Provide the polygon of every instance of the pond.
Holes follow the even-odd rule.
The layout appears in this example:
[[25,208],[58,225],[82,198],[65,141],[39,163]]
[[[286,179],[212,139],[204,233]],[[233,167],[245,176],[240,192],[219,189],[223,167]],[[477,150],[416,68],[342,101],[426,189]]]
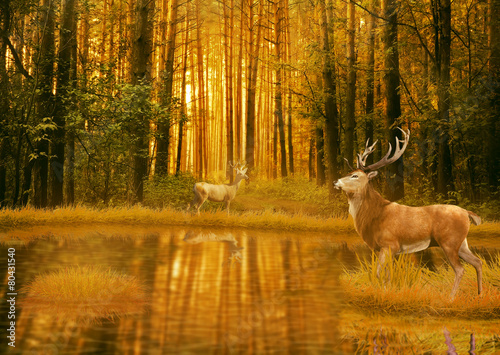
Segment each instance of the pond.
[[[500,350],[499,326],[493,321],[458,321],[427,317],[399,318],[373,312],[369,314],[350,307],[345,301],[339,278],[345,268],[352,268],[358,265],[357,254],[370,254],[358,236],[333,236],[324,234],[260,232],[237,230],[160,227],[142,228],[101,226],[93,229],[62,229],[57,232],[42,232],[40,238],[26,245],[16,244],[3,245],[1,260],[6,260],[9,246],[15,248],[17,290],[15,348],[8,347],[3,336],[2,347],[11,353],[28,354],[164,354],[173,353],[196,354],[262,354],[447,353],[462,353],[482,349],[479,353],[493,353]],[[121,287],[113,286],[92,296],[85,295],[85,282],[69,281],[64,287],[74,289],[74,301],[60,301],[55,296],[48,302],[28,296],[28,284],[63,270],[70,270],[76,267],[103,273],[113,271],[110,277],[127,276],[116,280],[136,280],[137,285],[115,299],[109,299],[99,312],[92,314],[88,310],[101,301],[104,293],[113,293]],[[0,316],[1,329],[8,329],[8,306],[3,301]],[[6,262],[0,270],[8,281]],[[2,289],[4,300],[8,291],[6,281]],[[47,306],[34,307],[36,301]],[[74,306],[83,301],[87,306]],[[114,312],[106,313],[112,307]]]

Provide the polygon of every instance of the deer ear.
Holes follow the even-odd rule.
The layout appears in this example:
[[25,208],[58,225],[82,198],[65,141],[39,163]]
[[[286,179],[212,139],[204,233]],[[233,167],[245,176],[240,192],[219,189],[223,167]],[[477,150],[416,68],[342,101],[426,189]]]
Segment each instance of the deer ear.
[[368,179],[370,180],[377,176],[378,175],[378,171],[371,171],[373,172],[369,172],[367,175]]

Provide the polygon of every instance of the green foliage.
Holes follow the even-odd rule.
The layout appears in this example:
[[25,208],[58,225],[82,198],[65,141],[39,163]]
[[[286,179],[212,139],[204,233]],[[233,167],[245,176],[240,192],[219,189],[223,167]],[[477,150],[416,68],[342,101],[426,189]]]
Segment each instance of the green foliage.
[[296,201],[312,202],[322,204],[326,203],[328,199],[328,190],[323,186],[318,186],[303,176],[295,176],[273,180],[259,180],[250,184],[245,186],[244,193],[249,194],[271,196],[277,198],[284,198]]
[[468,210],[472,211],[481,216],[482,220],[500,220],[500,191],[493,193],[488,193],[486,187],[482,187],[481,189],[486,197],[480,202],[472,202],[467,191],[450,191],[446,197],[440,194],[436,194],[432,185],[428,180],[424,179],[416,184],[405,183],[405,196],[400,203],[412,206],[423,206],[435,204],[454,204]]
[[193,198],[193,187],[196,182],[195,178],[190,172],[177,175],[155,176],[154,179],[145,181],[144,189],[145,193],[145,198],[144,205],[149,207],[162,208],[168,207],[177,208],[186,208],[188,204]]

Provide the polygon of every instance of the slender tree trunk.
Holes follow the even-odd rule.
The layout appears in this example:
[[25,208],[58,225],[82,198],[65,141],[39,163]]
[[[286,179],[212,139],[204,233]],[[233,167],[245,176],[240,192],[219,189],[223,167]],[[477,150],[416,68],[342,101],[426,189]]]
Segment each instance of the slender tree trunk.
[[282,36],[283,6],[282,1],[278,0],[274,2],[274,14],[275,12],[274,23],[275,26],[274,31],[275,36],[274,40],[276,61],[276,68],[275,73],[276,77],[275,90],[275,114],[279,130],[279,134],[281,158],[281,176],[286,178],[287,174],[286,146],[283,113],[282,77],[281,61],[282,53]]
[[[226,88],[226,102],[225,106],[226,110],[226,135],[227,157],[227,161],[234,162],[234,134],[233,123],[234,119],[233,98],[233,67],[232,63],[233,59],[233,37],[234,15],[233,16],[234,9],[233,0],[230,0],[229,4],[230,8],[228,11],[226,2],[221,3],[223,7],[224,25],[225,67]],[[229,181],[232,183],[234,176],[234,171],[232,168],[228,168]]]
[[[387,20],[384,30],[383,36],[384,52],[384,61],[385,71],[384,75],[385,91],[385,117],[388,140],[394,145],[395,137],[402,138],[401,132],[397,129],[394,126],[401,115],[401,110],[399,90],[400,81],[399,76],[398,24],[398,0],[383,0],[383,15]],[[386,195],[389,200],[394,201],[400,199],[404,196],[404,169],[403,156],[395,162],[387,167],[386,182]]]
[[[70,205],[74,204],[75,196],[75,128],[76,130],[75,123],[66,121],[65,130],[65,151],[64,174],[64,202],[66,205]],[[70,76],[69,78],[72,88],[76,88],[77,68],[77,21],[73,18],[71,22],[72,26],[71,37],[68,43],[70,47],[71,56],[70,67]],[[76,104],[76,103],[73,98],[72,103],[73,108]]]
[[200,0],[196,0],[196,22],[197,64],[198,87],[199,97],[198,128],[197,135],[198,139],[196,144],[197,148],[197,158],[198,166],[196,167],[198,170],[198,175],[201,179],[203,172],[206,168],[204,158],[206,154],[205,143],[205,137],[207,133],[206,120],[206,108],[208,100],[205,96],[204,64],[204,58],[201,34],[201,25],[202,21],[200,15]]
[[451,39],[451,4],[450,0],[437,0],[439,3],[440,34],[439,39],[439,55],[438,98],[439,131],[438,152],[438,192],[446,196],[449,190],[453,190],[451,154],[449,144],[449,126],[450,94],[449,90],[450,82]]
[[[320,0],[321,26],[323,57],[323,88],[325,99],[324,105],[325,109],[325,125],[326,131],[325,137],[327,169],[327,186],[331,196],[334,194],[334,182],[339,177],[337,160],[338,152],[338,115],[336,99],[335,66],[334,56],[330,48],[330,36],[329,32],[334,28],[328,25],[325,0]],[[320,177],[320,173],[318,168],[318,177]]]
[[[255,117],[256,101],[255,103],[256,91],[257,76],[259,61],[259,54],[261,38],[261,23],[263,8],[263,2],[259,2],[259,13],[256,15],[257,19],[255,22],[253,7],[255,7],[254,0],[249,0],[249,25],[248,46],[248,50],[247,85],[246,130],[246,161],[250,170],[252,170],[255,166]],[[257,27],[256,35],[254,35],[255,27]]]
[[6,193],[7,187],[6,183],[7,177],[7,157],[9,142],[9,133],[6,128],[9,126],[10,114],[10,80],[7,71],[7,63],[6,59],[7,47],[7,43],[4,37],[9,35],[11,14],[10,5],[10,0],[4,0],[0,5],[0,69],[0,78],[2,83],[0,86],[0,110],[1,114],[0,119],[0,209],[6,205]]
[[[289,89],[288,92],[288,108],[287,112],[288,116],[288,146],[289,168],[290,174],[294,175],[294,156],[293,141],[292,118],[292,114],[293,110],[292,105],[293,96],[292,85],[292,75],[290,71],[287,71],[287,84]],[[284,2],[285,16],[285,23],[286,51],[288,63],[292,63],[291,47],[290,28],[289,1],[285,0]]]
[[66,117],[69,105],[69,87],[71,84],[71,76],[72,46],[76,33],[73,32],[75,16],[74,10],[75,6],[75,0],[65,0],[62,5],[62,22],[60,32],[60,43],[57,76],[56,110],[54,116],[54,123],[58,124],[53,134],[50,147],[51,156],[50,163],[51,167],[50,171],[51,193],[51,199],[50,204],[52,208],[63,204],[63,196],[64,176]]
[[[351,164],[353,160],[354,146],[355,113],[356,85],[356,72],[355,41],[356,19],[355,4],[351,0],[348,5],[348,41],[347,64],[347,84],[346,107],[345,143],[345,151],[344,156]],[[345,169],[346,170],[350,169],[346,164]]]
[[315,130],[316,146],[316,185],[321,186],[325,184],[326,178],[324,160],[324,131],[321,126],[317,126]]
[[186,3],[187,9],[186,8],[185,27],[184,49],[183,64],[182,73],[181,96],[181,102],[179,122],[178,142],[175,174],[178,176],[181,170],[181,166],[183,147],[184,123],[187,119],[186,114],[186,91],[187,79],[186,81],[188,55],[189,47],[189,27],[190,23],[189,20],[190,16],[189,9],[189,3],[190,2]]
[[[175,62],[176,36],[178,16],[178,0],[171,0],[170,5],[168,31],[166,49],[165,69],[163,75],[164,89],[163,87],[162,100],[163,104],[171,109],[172,102]],[[170,128],[170,122],[164,122],[158,126],[159,138],[158,137],[155,170],[159,175],[166,175],[169,171]]]
[[[54,100],[52,91],[53,87],[55,46],[54,31],[55,26],[54,19],[54,5],[53,0],[44,0],[42,8],[42,18],[40,24],[40,32],[41,42],[39,56],[40,61],[38,64],[39,72],[38,77],[39,87],[38,94],[36,98],[36,105],[37,115],[40,122],[47,118],[52,117],[54,108]],[[40,139],[35,149],[36,156],[37,155],[33,173],[34,201],[35,207],[46,207],[48,200],[48,157],[49,153],[48,146],[48,141],[45,139]]]
[[500,184],[500,141],[498,138],[500,135],[500,127],[499,123],[500,111],[500,0],[489,0],[489,24],[488,28],[489,36],[489,76],[491,81],[492,91],[490,102],[492,111],[488,118],[486,137],[486,141],[487,145],[486,150],[486,155],[488,179],[488,183],[491,192],[496,192]]
[[[149,0],[138,0],[136,6],[136,20],[134,38],[132,52],[132,76],[131,84],[138,85],[149,84],[151,80],[151,70],[152,36],[153,32],[152,19],[154,12],[154,2]],[[142,114],[136,117],[130,131],[133,132],[135,141],[132,145],[131,150],[133,160],[132,185],[132,203],[143,202],[143,182],[147,175],[148,157],[148,142],[149,121],[146,115]]]
[[235,114],[236,148],[236,156],[239,161],[243,158],[243,142],[242,137],[243,115],[244,117],[243,108],[243,62],[244,34],[243,30],[244,26],[244,17],[243,6],[244,0],[240,0],[240,16],[239,49],[237,63],[236,93],[236,110]]
[[[374,107],[374,88],[375,66],[375,29],[376,17],[372,15],[368,15],[368,29],[367,27],[368,37],[367,72],[367,84],[365,112],[367,116],[365,130],[365,140],[370,140],[370,142],[374,142],[374,123],[373,119]],[[367,159],[367,164],[369,165],[373,163],[373,154],[370,154]],[[376,0],[372,0],[371,5],[371,11],[374,12],[376,8]]]

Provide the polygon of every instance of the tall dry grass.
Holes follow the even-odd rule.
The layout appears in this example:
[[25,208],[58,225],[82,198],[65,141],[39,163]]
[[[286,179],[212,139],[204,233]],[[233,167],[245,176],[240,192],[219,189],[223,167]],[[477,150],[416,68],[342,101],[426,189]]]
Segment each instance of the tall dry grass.
[[161,225],[184,226],[217,227],[269,229],[287,231],[302,231],[333,232],[345,234],[354,233],[352,221],[338,218],[324,218],[300,214],[291,215],[281,212],[275,212],[268,210],[257,212],[253,211],[240,213],[232,212],[228,215],[225,211],[203,212],[199,215],[169,208],[163,209],[154,209],[137,206],[101,209],[95,209],[78,206],[61,208],[53,210],[45,209],[37,209],[29,207],[18,209],[8,209],[0,211],[0,230],[26,229],[31,227],[51,225],[62,226],[90,224],[114,224],[152,226]]
[[447,265],[442,266],[434,272],[423,266],[415,264],[410,255],[401,255],[386,263],[379,279],[376,274],[377,264],[377,257],[373,255],[371,259],[360,260],[360,265],[357,269],[350,271],[346,269],[341,279],[348,303],[360,308],[389,313],[416,315],[414,314],[473,319],[483,319],[500,318],[500,255],[495,256],[491,262],[487,263],[483,260],[483,291],[480,297],[477,294],[476,270],[471,266],[463,262],[466,271],[455,299],[451,300],[450,295],[455,275],[453,270]]
[[23,310],[53,315],[63,319],[73,319],[81,321],[93,321],[103,318],[111,319],[127,315],[141,313],[146,305],[146,296],[145,287],[137,278],[119,273],[115,271],[101,267],[87,266],[80,266],[57,270],[46,274],[38,275],[34,280],[20,290],[22,296],[21,303]]

